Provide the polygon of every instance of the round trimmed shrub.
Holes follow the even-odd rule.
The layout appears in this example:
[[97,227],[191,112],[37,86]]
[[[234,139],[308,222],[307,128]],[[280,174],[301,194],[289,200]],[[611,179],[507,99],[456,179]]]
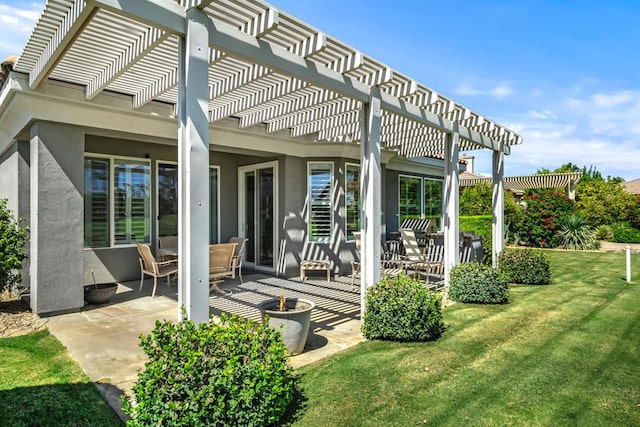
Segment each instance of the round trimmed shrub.
[[503,304],[509,302],[508,286],[506,281],[500,276],[496,270],[487,265],[475,262],[463,263],[452,268],[450,275],[449,294],[449,298],[454,301],[465,303],[486,304]]
[[509,283],[514,283],[532,285],[546,285],[551,283],[551,269],[549,260],[542,250],[526,249],[505,249],[500,254],[498,260],[498,270],[501,276]]
[[149,359],[133,387],[135,405],[123,399],[123,411],[131,416],[127,426],[166,425],[184,426],[199,425],[237,425],[254,426],[273,425],[278,423],[293,400],[296,383],[292,368],[287,365],[287,351],[279,332],[264,324],[234,316],[228,317],[223,314],[218,324],[212,322],[195,325],[193,321],[187,320],[176,323],[168,321],[157,323],[150,335],[141,338],[141,346]]
[[387,340],[409,342],[421,342],[435,340],[440,337],[444,329],[441,298],[439,294],[428,290],[418,281],[412,279],[403,274],[394,278],[385,277],[367,291],[365,298],[365,313],[362,328],[363,335],[369,339]]

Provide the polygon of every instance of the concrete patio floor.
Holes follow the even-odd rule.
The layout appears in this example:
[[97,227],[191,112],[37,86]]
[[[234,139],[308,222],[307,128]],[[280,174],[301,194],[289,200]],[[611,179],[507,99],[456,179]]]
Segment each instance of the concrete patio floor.
[[[131,389],[137,378],[137,372],[143,369],[146,357],[139,346],[140,335],[150,333],[157,320],[178,320],[177,287],[174,282],[170,288],[163,282],[158,284],[156,296],[151,298],[152,280],[146,281],[142,292],[138,292],[139,281],[120,283],[116,294],[108,304],[99,306],[87,305],[81,311],[47,318],[47,325],[50,331],[68,350],[73,359],[77,361],[98,387],[109,403],[120,416],[120,395],[124,393],[131,397]],[[310,299],[316,303],[312,316],[310,330],[304,352],[290,358],[291,365],[295,368],[315,361],[363,341],[360,331],[360,294],[358,289],[353,290],[349,278],[338,278],[330,283],[312,278],[304,282],[293,279],[284,279],[261,274],[246,274],[242,285],[238,279],[226,281],[219,286],[231,294],[210,293],[210,313],[216,317],[225,312],[256,320],[260,319],[258,303],[281,294],[285,296]]]

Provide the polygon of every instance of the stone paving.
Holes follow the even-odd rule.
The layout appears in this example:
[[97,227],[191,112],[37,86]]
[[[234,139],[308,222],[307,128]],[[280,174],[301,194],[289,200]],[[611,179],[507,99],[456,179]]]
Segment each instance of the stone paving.
[[[156,297],[151,297],[150,279],[145,285],[142,292],[138,292],[139,281],[120,283],[117,294],[107,305],[95,306],[88,305],[78,312],[45,318],[48,328],[67,348],[70,354],[82,367],[96,384],[107,400],[121,417],[119,398],[122,393],[130,394],[139,370],[143,368],[146,357],[139,346],[140,334],[148,334],[154,327],[156,320],[178,320],[177,291],[175,283],[170,287],[159,282]],[[329,283],[322,280],[309,280],[302,282],[259,274],[245,275],[244,285],[238,279],[225,281],[220,287],[231,294],[212,293],[210,297],[210,313],[216,317],[222,312],[234,313],[244,317],[258,320],[261,316],[256,304],[268,299],[279,296],[305,298],[317,303],[312,313],[311,326],[304,352],[290,358],[291,366],[296,367],[308,364],[363,341],[360,332],[360,291],[351,287],[350,279],[340,278]]]

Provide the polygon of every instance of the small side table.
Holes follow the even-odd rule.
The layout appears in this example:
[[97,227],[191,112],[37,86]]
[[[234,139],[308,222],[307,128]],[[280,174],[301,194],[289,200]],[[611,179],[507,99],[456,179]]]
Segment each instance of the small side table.
[[317,270],[323,271],[322,270],[326,271],[327,278],[327,282],[330,282],[331,265],[330,261],[318,260],[303,260],[300,265],[300,276],[302,281],[304,281],[308,278],[305,274],[305,270],[314,270],[319,271]]

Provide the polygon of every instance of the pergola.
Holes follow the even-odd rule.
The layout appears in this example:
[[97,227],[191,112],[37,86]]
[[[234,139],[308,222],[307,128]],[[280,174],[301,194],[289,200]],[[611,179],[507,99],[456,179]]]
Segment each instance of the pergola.
[[[505,189],[510,191],[543,188],[564,188],[567,196],[570,200],[575,200],[575,186],[582,179],[583,173],[553,173],[551,174],[543,174],[516,176],[509,176],[503,178]],[[465,172],[461,175],[459,183],[460,187],[472,187],[482,183],[487,184],[491,184],[493,178],[479,176],[475,174],[469,174]]]
[[49,0],[17,64],[16,71],[29,74],[29,89],[36,90],[47,78],[84,86],[85,101],[90,102],[101,92],[108,91],[130,96],[130,111],[143,112],[145,104],[157,102],[174,104],[177,122],[180,178],[179,207],[179,254],[180,258],[179,305],[184,306],[188,317],[196,321],[207,321],[209,313],[208,300],[208,167],[209,135],[212,123],[232,116],[241,128],[260,125],[268,132],[289,130],[292,138],[311,134],[316,141],[361,144],[362,291],[380,279],[381,201],[380,149],[391,149],[406,157],[443,156],[445,165],[444,216],[446,284],[449,269],[458,263],[458,159],[460,150],[489,149],[493,151],[493,257],[503,249],[503,160],[512,145],[521,143],[520,135],[472,111],[299,20],[258,0]]

